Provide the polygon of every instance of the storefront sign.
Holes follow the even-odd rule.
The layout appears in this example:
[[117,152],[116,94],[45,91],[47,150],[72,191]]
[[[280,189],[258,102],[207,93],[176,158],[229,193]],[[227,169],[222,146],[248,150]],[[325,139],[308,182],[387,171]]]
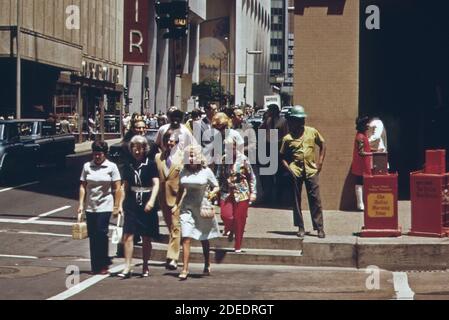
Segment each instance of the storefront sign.
[[106,67],[101,64],[95,64],[97,63],[83,61],[82,68],[81,76],[85,78],[97,80],[104,81],[116,84],[120,83],[119,82],[119,69],[117,68]]
[[124,64],[131,65],[144,65],[148,64],[148,50],[149,28],[148,18],[149,8],[149,0],[124,0],[124,46]]

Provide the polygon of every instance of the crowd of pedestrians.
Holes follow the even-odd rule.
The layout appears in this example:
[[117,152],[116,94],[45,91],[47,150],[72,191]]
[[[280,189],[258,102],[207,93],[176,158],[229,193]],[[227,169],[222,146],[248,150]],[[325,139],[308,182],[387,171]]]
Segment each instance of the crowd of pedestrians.
[[[189,263],[191,240],[201,241],[204,257],[204,275],[211,275],[209,240],[223,236],[234,243],[234,251],[241,254],[244,243],[244,234],[248,216],[249,207],[262,197],[258,194],[257,157],[254,151],[262,146],[269,150],[274,150],[277,173],[262,177],[265,200],[271,202],[276,200],[275,187],[285,177],[289,177],[294,189],[293,220],[298,230],[297,237],[304,238],[306,234],[301,206],[302,187],[305,183],[314,228],[320,238],[325,238],[323,215],[320,193],[319,180],[326,154],[325,140],[318,130],[306,125],[307,113],[301,105],[293,107],[286,119],[281,118],[278,106],[270,106],[260,129],[265,132],[266,141],[257,141],[259,136],[245,120],[245,112],[237,108],[220,110],[216,104],[210,104],[202,110],[195,110],[188,115],[176,108],[171,108],[167,115],[127,115],[123,118],[124,136],[122,144],[122,158],[118,166],[106,159],[108,145],[103,142],[94,142],[92,149],[94,156],[93,161],[85,164],[81,178],[79,214],[87,211],[92,261],[92,272],[105,273],[110,262],[107,258],[107,225],[112,214],[124,216],[123,239],[126,267],[118,276],[126,279],[133,275],[133,249],[136,237],[142,238],[143,259],[142,276],[147,278],[150,274],[148,262],[151,256],[152,240],[159,237],[158,209],[160,210],[169,232],[166,266],[167,270],[177,270],[182,248],[183,268],[178,278],[185,281],[189,276]],[[368,141],[374,135],[369,133],[371,123],[380,119],[359,118],[357,122],[357,134],[354,149],[353,173],[357,178],[356,194],[359,199],[363,173],[369,166],[367,159],[375,143],[381,148],[386,148],[386,141]],[[158,130],[155,140],[150,142],[146,135],[147,130]],[[215,209],[219,207],[224,228],[221,233]],[[364,204],[358,201],[359,209]]]

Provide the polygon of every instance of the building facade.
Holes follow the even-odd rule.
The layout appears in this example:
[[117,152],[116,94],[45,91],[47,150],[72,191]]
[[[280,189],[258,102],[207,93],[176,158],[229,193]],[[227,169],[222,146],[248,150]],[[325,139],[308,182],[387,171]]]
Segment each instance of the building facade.
[[119,114],[123,80],[123,0],[76,0],[72,1],[24,0],[14,1],[0,0],[0,66],[5,72],[1,80],[2,100],[0,110],[3,115],[15,114],[16,106],[15,84],[16,74],[17,8],[20,12],[20,53],[22,60],[22,117],[45,117],[52,113],[62,116],[70,117],[74,129],[78,130],[86,126],[86,120],[89,114],[93,116],[106,113]]
[[133,102],[129,104],[127,111],[132,112],[156,114],[160,112],[166,113],[170,106],[178,106],[185,111],[192,92],[192,82],[199,79],[199,46],[200,24],[206,19],[206,0],[189,0],[189,36],[180,40],[171,40],[162,38],[167,30],[159,29],[156,23],[155,6],[156,1],[150,0],[147,15],[148,19],[149,37],[145,42],[148,47],[148,64],[141,66],[126,66],[125,83],[129,88],[129,96]]
[[405,2],[397,0],[343,0],[339,1],[307,0],[295,0],[295,80],[294,85],[295,103],[304,105],[310,117],[307,122],[321,131],[328,144],[327,160],[321,178],[323,204],[326,209],[355,209],[354,179],[350,172],[355,132],[355,119],[360,115],[376,116],[382,119],[387,130],[390,171],[399,173],[398,183],[400,199],[410,199],[410,173],[423,169],[425,151],[429,149],[449,149],[449,136],[447,132],[447,121],[449,115],[449,45],[447,38],[449,23],[445,13],[449,10],[449,3],[414,0]]

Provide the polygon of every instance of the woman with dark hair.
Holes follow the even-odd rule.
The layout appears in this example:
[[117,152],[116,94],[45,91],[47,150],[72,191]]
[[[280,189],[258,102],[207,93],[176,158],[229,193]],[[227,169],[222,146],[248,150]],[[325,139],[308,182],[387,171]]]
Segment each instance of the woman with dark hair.
[[142,136],[134,136],[129,143],[129,150],[133,158],[132,162],[126,164],[123,173],[123,179],[122,192],[125,196],[121,205],[123,208],[125,220],[123,229],[124,237],[123,236],[126,267],[118,276],[126,279],[131,277],[132,273],[132,264],[134,244],[134,237],[136,234],[143,237],[143,246],[142,250],[143,258],[143,266],[142,277],[149,277],[149,267],[148,263],[151,255],[152,246],[151,239],[159,238],[159,223],[157,209],[155,208],[157,196],[159,191],[159,176],[157,168],[154,162],[149,158],[150,148],[149,144],[146,138]]
[[112,213],[117,216],[120,212],[120,200],[121,178],[117,165],[107,160],[108,146],[106,142],[98,141],[92,144],[93,160],[84,164],[80,180],[81,182],[79,196],[79,202],[78,215],[80,221],[82,215],[86,212],[87,225],[90,242],[91,265],[93,274],[107,274],[110,261],[108,254],[108,241],[109,221]]
[[353,155],[352,168],[352,173],[356,178],[356,183],[355,190],[357,202],[357,209],[364,212],[363,187],[363,174],[371,174],[372,160],[372,155],[370,145],[367,134],[369,121],[370,121],[369,117],[359,117],[356,121],[356,127],[357,133],[355,138]]

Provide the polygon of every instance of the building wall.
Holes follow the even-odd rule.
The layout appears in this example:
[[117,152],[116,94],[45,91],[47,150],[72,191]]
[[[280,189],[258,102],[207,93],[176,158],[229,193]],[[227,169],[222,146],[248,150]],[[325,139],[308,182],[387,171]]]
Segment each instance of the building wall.
[[324,209],[338,209],[353,208],[354,196],[354,185],[350,175],[355,129],[355,119],[358,113],[359,61],[359,0],[295,0],[295,59],[294,100],[296,104],[304,105],[309,116],[307,120],[308,125],[315,127],[322,133],[327,142],[328,150],[324,168],[321,177],[321,192]]
[[[21,23],[22,27],[21,48],[21,53],[25,59],[58,67],[63,69],[80,71],[83,56],[98,62],[103,62],[105,66],[117,66],[121,68],[123,57],[123,1],[117,0],[21,0]],[[9,26],[17,26],[17,0],[0,0],[0,26],[4,26],[0,30],[0,58],[11,55],[11,43]],[[65,22],[69,16],[66,12],[67,6],[74,5],[80,7],[80,29],[68,29]]]
[[[235,61],[236,75],[241,76],[245,76],[247,67],[248,78],[247,81],[247,103],[251,105],[257,104],[263,106],[263,96],[271,92],[269,81],[270,36],[271,12],[271,0],[236,0],[235,13],[235,23],[236,27],[235,44]],[[244,94],[245,83],[239,83],[238,78],[235,81],[236,90],[235,95],[235,104],[244,104],[245,99]],[[264,53],[260,55],[246,55],[246,50],[260,50]],[[246,65],[246,57],[248,59]]]

